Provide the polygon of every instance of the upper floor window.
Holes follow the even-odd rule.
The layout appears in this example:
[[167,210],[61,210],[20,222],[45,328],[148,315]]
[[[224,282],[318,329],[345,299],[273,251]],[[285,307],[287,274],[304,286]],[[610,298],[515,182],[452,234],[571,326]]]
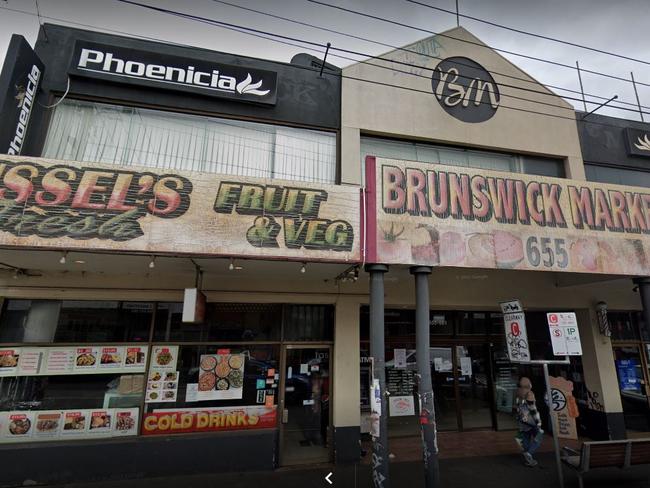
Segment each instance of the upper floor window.
[[144,166],[175,171],[194,171],[323,183],[336,183],[336,135],[330,132],[284,127],[274,125],[177,113],[75,100],[64,100],[54,111],[42,155],[47,158],[113,164],[123,166]]
[[650,187],[650,171],[645,170],[617,167],[602,166],[590,164],[585,164],[585,172],[588,181],[606,183],[645,187]]
[[396,159],[483,169],[565,178],[564,162],[560,159],[492,152],[450,147],[430,144],[365,137],[361,138],[361,154],[363,162],[367,155]]

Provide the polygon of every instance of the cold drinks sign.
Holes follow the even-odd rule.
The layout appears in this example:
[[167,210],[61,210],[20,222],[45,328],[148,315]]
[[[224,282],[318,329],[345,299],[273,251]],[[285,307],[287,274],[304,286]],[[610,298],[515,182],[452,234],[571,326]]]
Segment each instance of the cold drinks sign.
[[579,336],[577,322],[575,313],[548,313],[547,318],[553,351],[554,355],[559,356],[563,356],[582,355],[581,343]]

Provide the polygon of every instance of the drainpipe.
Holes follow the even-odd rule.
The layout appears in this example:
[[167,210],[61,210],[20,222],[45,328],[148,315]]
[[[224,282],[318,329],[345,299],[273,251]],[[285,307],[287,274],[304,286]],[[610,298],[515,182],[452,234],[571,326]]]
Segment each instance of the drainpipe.
[[384,275],[388,270],[388,266],[380,264],[371,264],[366,266],[366,270],[370,275],[370,355],[373,359],[373,378],[379,381],[381,413],[379,419],[379,437],[372,436],[372,479],[374,488],[390,488],[387,430],[387,420],[388,408],[386,396],[385,363],[384,320]]
[[415,276],[416,300],[416,315],[415,319],[416,335],[416,358],[418,374],[418,388],[420,399],[420,423],[425,473],[425,488],[440,488],[440,481],[437,439],[435,417],[434,396],[431,376],[430,347],[429,277],[433,268],[426,266],[413,266],[409,271]]

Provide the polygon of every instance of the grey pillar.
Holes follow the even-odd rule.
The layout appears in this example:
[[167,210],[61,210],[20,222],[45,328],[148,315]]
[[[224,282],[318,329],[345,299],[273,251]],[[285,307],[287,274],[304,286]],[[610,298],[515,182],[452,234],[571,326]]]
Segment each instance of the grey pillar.
[[430,488],[436,488],[440,486],[437,438],[435,418],[434,396],[431,377],[430,349],[429,286],[429,275],[432,271],[431,267],[425,266],[413,266],[410,271],[415,276],[416,300],[416,315],[415,319],[416,335],[416,358],[418,373],[418,386],[421,406],[420,417],[421,436],[425,471],[425,487]]
[[372,479],[374,488],[390,488],[387,431],[388,404],[386,397],[385,364],[384,319],[384,275],[388,270],[388,266],[379,264],[366,265],[366,271],[370,273],[370,355],[373,359],[373,376],[379,381],[381,404],[381,413],[379,421],[380,437],[372,437]]
[[638,287],[638,289],[642,305],[642,315],[644,326],[646,330],[650,331],[650,277],[636,278],[634,282]]

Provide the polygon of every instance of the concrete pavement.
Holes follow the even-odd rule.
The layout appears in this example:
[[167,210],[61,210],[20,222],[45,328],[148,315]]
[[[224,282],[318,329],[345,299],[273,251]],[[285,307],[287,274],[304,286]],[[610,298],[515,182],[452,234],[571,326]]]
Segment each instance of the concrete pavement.
[[[206,487],[249,488],[302,488],[321,487],[368,488],[372,487],[370,466],[337,466],[323,465],[318,467],[282,469],[271,472],[228,473],[174,477],[121,480],[107,480],[77,484],[55,485],[59,488],[183,488]],[[537,456],[540,464],[537,468],[524,467],[518,455],[508,455],[447,459],[440,461],[442,488],[549,488],[558,486],[557,477],[552,453],[542,453]],[[650,487],[650,465],[624,471],[613,469],[598,470],[585,476],[585,488],[631,488]],[[390,468],[392,488],[417,488],[424,487],[422,464],[417,462],[392,462]],[[565,469],[565,488],[573,488],[578,486],[576,474]],[[333,484],[329,485],[323,478],[333,470]]]

